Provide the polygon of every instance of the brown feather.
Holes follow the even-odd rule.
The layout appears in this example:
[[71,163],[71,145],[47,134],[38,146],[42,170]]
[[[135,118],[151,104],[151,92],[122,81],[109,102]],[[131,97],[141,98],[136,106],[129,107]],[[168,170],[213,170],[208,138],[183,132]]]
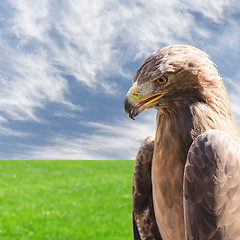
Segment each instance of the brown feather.
[[[163,48],[153,54],[143,62],[132,81],[137,84],[140,96],[144,97],[161,92],[166,92],[162,98],[148,105],[148,108],[154,108],[158,109],[157,118],[157,127],[155,137],[154,146],[145,143],[140,149],[136,161],[133,186],[133,222],[139,235],[137,239],[148,239],[147,230],[151,236],[149,225],[154,225],[154,221],[163,239],[172,239],[176,240],[191,239],[240,239],[240,234],[238,228],[240,221],[240,194],[239,185],[240,181],[239,160],[239,148],[238,143],[240,135],[233,118],[227,94],[223,82],[214,65],[205,53],[191,46],[176,45]],[[165,75],[168,79],[168,83],[160,87],[155,87],[152,80],[161,75]],[[144,209],[152,209],[149,219],[150,223],[144,220]],[[223,132],[211,132],[212,135],[203,140],[203,133],[209,134],[210,129],[217,129]],[[183,194],[183,178],[185,191]],[[224,152],[224,145],[228,150]],[[183,198],[185,202],[185,209],[183,205]]]
[[133,187],[132,191],[133,197],[133,226],[134,240],[160,240],[162,239],[159,232],[156,222],[153,206],[152,197],[151,169],[152,162],[152,158],[154,146],[154,138],[151,136],[146,139],[142,144],[136,158],[135,165],[133,181]]
[[[240,157],[240,148],[238,143],[230,136],[221,131],[215,130],[211,130],[197,137],[191,146],[185,167],[184,190],[184,198],[185,222],[187,239],[236,239],[240,238],[240,230],[239,226],[240,222],[240,173],[239,169]],[[189,175],[193,176],[190,182],[187,177]],[[230,173],[228,172],[229,166],[232,170]],[[199,175],[192,173],[198,171]],[[231,181],[231,187],[228,186]]]

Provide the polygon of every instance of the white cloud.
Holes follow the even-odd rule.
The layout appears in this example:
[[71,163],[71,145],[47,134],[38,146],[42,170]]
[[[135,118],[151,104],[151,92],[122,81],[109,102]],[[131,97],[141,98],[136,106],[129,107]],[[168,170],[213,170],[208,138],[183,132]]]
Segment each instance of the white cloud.
[[13,130],[10,128],[8,128],[0,124],[0,135],[6,137],[28,137],[29,135],[29,134],[19,131]]
[[[11,49],[4,53],[4,52],[5,45],[0,46],[1,50],[4,54],[1,57],[0,63],[6,68],[1,69],[0,78],[1,87],[0,90],[0,111],[7,117],[14,120],[33,120],[37,121],[39,120],[35,113],[37,108],[44,108],[44,104],[49,101],[52,102],[58,102],[62,103],[66,102],[64,95],[68,89],[66,80],[56,73],[52,67],[48,65],[48,60],[41,51],[36,54],[25,54],[16,49],[15,50]],[[6,64],[6,59],[9,61]]]
[[0,135],[2,136],[9,137],[13,137],[11,136],[16,137],[16,136],[19,137],[26,137],[30,135],[19,131],[14,131],[6,126],[7,124],[7,119],[1,116],[0,117]]
[[201,14],[205,17],[210,19],[214,22],[218,24],[222,23],[223,21],[228,19],[231,14],[238,12],[239,7],[240,5],[239,1],[233,0],[226,1],[224,0],[216,0],[212,1],[204,0],[200,0],[192,1],[184,0],[179,4],[183,6],[183,9],[194,12],[197,12]]
[[25,146],[26,153],[16,158],[25,159],[84,159],[99,160],[104,159],[108,160],[113,159],[134,159],[141,143],[146,137],[154,133],[155,125],[155,116],[156,112],[147,112],[140,121],[135,121],[125,118],[124,120],[112,122],[112,125],[95,122],[85,123],[95,133],[81,134],[76,137],[60,135],[54,137],[47,146],[33,147]]

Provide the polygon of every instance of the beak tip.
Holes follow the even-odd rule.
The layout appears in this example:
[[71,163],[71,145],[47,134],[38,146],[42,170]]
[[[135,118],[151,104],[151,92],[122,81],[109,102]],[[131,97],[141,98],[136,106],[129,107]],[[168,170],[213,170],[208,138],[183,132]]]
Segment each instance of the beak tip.
[[135,117],[140,113],[138,107],[135,106],[141,101],[134,99],[130,92],[130,90],[126,95],[124,99],[124,110],[127,116],[133,120],[135,120]]
[[126,112],[127,115],[130,119],[135,120],[135,118],[133,117],[135,117],[132,112],[131,110],[130,110]]
[[132,115],[128,115],[130,119],[131,118],[132,120],[136,120],[135,119]]
[[127,95],[124,100],[124,110],[126,114],[129,118],[133,119],[133,117],[131,111],[132,107],[128,100],[128,99]]

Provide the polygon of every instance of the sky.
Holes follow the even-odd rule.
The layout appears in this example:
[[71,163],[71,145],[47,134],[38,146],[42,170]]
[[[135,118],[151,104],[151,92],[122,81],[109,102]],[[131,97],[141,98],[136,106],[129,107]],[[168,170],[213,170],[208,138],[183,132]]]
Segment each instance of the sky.
[[236,0],[167,0],[135,0],[131,1],[121,0],[0,0],[0,159],[134,159],[141,143],[146,137],[154,132],[155,127],[156,110],[146,110],[133,121],[126,116],[123,109],[123,99],[131,84],[133,76],[144,59],[158,49],[170,44],[189,44],[206,51],[215,63],[227,89],[235,120],[240,128],[240,75],[239,71],[240,61],[240,1]]

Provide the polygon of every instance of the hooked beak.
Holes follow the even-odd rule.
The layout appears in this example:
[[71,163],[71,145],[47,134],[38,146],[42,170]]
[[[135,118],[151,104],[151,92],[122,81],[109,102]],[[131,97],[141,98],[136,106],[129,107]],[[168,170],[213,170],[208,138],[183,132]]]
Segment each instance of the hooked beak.
[[161,98],[165,93],[165,92],[153,94],[149,96],[144,98],[140,97],[136,82],[134,83],[132,87],[129,90],[125,97],[124,102],[124,108],[125,112],[131,119],[135,120],[134,118],[147,108],[148,105],[153,102]]

